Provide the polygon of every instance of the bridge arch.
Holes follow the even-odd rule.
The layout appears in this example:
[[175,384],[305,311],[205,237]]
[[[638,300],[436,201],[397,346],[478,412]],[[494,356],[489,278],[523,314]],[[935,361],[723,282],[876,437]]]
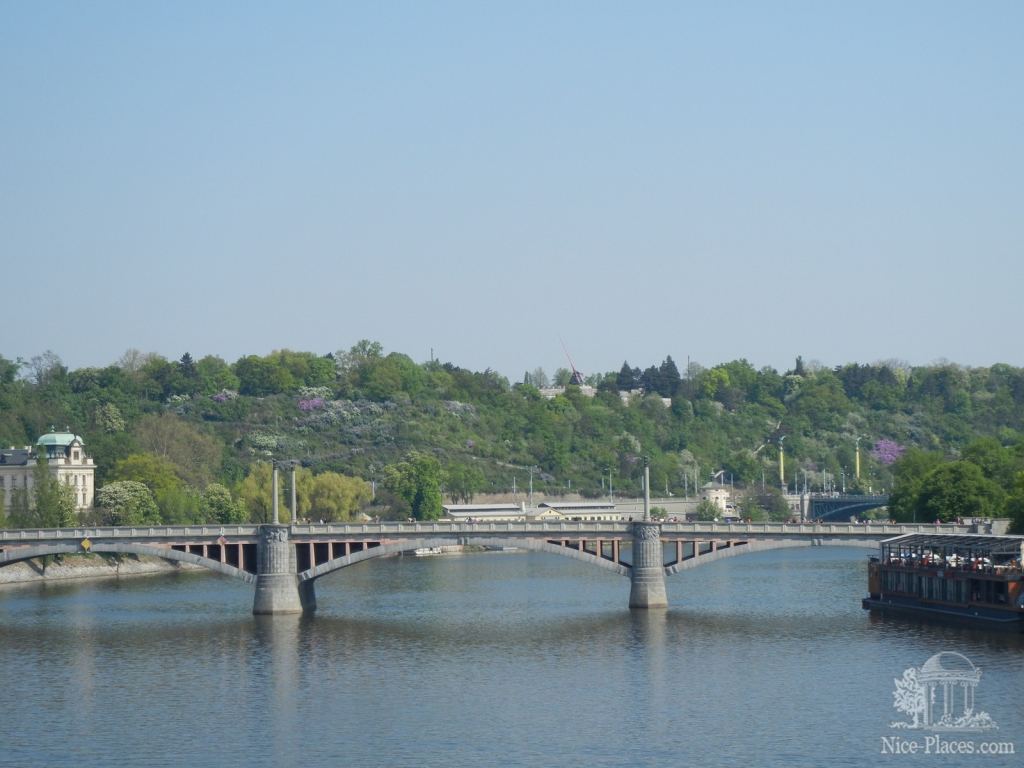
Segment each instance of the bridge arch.
[[752,539],[731,542],[730,546],[724,547],[666,566],[666,575],[673,575],[677,573],[724,559],[752,553],[778,549],[799,548],[814,546],[833,546],[877,549],[879,543],[874,539],[823,538],[809,539]]
[[490,547],[506,547],[551,553],[568,557],[609,570],[619,575],[629,577],[632,567],[622,563],[617,563],[588,551],[552,543],[546,540],[529,538],[472,537],[468,539],[444,539],[430,538],[405,540],[383,544],[331,560],[299,573],[299,581],[311,581],[339,570],[367,560],[396,554],[420,548],[433,548],[441,546],[472,545]]
[[[152,556],[166,560],[197,565],[214,572],[241,580],[246,583],[255,583],[256,575],[200,555],[168,548],[136,543],[118,542],[94,542],[88,551],[92,553],[103,554],[131,554]],[[79,542],[72,542],[15,548],[0,552],[0,567],[14,563],[49,555],[84,554]]]

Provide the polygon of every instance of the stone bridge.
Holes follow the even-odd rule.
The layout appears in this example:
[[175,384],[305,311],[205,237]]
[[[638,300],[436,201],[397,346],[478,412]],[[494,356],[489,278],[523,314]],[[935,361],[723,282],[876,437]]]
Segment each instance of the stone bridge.
[[816,524],[755,523],[751,524],[628,522],[515,522],[457,523],[441,522],[411,523],[123,527],[101,527],[0,531],[0,566],[49,555],[96,553],[149,555],[196,565],[255,585],[254,614],[290,613],[315,610],[315,579],[366,560],[424,548],[465,545],[493,548],[514,547],[566,556],[631,578],[630,608],[658,608],[667,606],[665,576],[719,559],[767,549],[813,546],[877,547],[879,541],[905,533],[926,532],[968,533],[970,526],[942,525],[820,523]]

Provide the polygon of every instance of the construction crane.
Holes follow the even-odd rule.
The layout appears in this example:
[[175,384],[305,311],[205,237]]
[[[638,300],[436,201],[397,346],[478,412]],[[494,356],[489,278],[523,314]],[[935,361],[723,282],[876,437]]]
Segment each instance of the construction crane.
[[572,359],[565,345],[564,340],[559,336],[563,351],[567,358],[572,372],[569,383],[575,385],[579,386],[585,383],[584,375],[576,368]]

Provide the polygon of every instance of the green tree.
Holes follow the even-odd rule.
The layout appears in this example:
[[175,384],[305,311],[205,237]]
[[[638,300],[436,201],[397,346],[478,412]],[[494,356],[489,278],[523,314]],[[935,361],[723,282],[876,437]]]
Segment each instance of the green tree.
[[203,522],[200,510],[200,494],[196,489],[184,484],[154,494],[162,522],[169,525],[176,524],[197,524]]
[[421,452],[413,451],[400,463],[384,467],[384,483],[386,487],[409,504],[414,518],[421,520],[429,520],[438,519],[442,513],[442,496],[441,492],[442,472],[440,464],[436,458]]
[[349,477],[335,472],[324,472],[312,478],[312,486],[310,490],[310,514],[313,519],[322,520],[327,522],[351,520],[354,515],[371,500],[372,492],[370,484],[359,478]]
[[292,391],[298,384],[287,368],[282,365],[280,360],[273,357],[263,358],[254,355],[250,355],[240,359],[235,363],[233,371],[239,382],[239,392],[244,395],[259,397]]
[[981,469],[975,464],[965,461],[955,461],[936,467],[922,480],[917,499],[918,519],[923,521],[938,520],[950,522],[960,518],[985,517],[996,517],[1001,513],[1005,497],[1004,492],[993,482],[985,477]]
[[139,482],[147,486],[155,498],[162,493],[178,490],[182,485],[182,481],[178,475],[174,464],[165,458],[149,453],[139,453],[130,455],[116,462],[110,474],[110,479],[116,481],[134,481]]
[[231,391],[237,391],[240,385],[238,378],[224,360],[215,356],[205,356],[196,363],[196,370],[201,383],[201,391],[209,395],[226,390]]
[[942,463],[942,455],[937,452],[923,451],[919,449],[909,449],[893,465],[893,485],[890,497],[889,508],[895,521],[910,522],[918,519],[918,498],[923,481],[928,474]]
[[96,494],[101,524],[105,525],[124,526],[159,524],[160,519],[158,507],[148,487],[141,483],[133,481],[118,481],[105,484]]
[[1006,511],[1011,520],[1011,528],[1010,532],[1016,535],[1024,535],[1024,471],[1021,471],[1016,474],[1012,490],[1006,504]]
[[208,435],[182,417],[168,412],[143,416],[132,430],[135,442],[141,450],[162,458],[169,462],[178,476],[188,484],[202,488],[212,480],[221,463],[223,447],[216,439]]
[[449,467],[446,473],[446,479],[445,486],[449,496],[453,502],[471,503],[475,495],[483,488],[485,480],[483,473],[475,466],[466,464],[457,464]]
[[18,527],[61,528],[73,524],[75,517],[75,502],[73,489],[67,484],[59,481],[51,471],[44,451],[41,450],[33,470],[31,497],[26,493],[25,498],[26,503],[14,522]]
[[216,483],[212,483],[205,488],[200,499],[200,512],[202,519],[206,522],[214,522],[224,524],[238,524],[245,521],[245,509],[239,502],[232,498],[230,491],[224,486]]
[[696,510],[697,520],[707,522],[718,520],[723,511],[713,502],[707,499],[703,499],[699,503]]
[[97,408],[94,415],[94,422],[99,429],[108,434],[112,434],[123,432],[126,427],[126,422],[120,410],[116,404],[112,403],[104,403]]
[[[239,500],[248,513],[248,519],[257,523],[269,523],[273,521],[272,482],[273,468],[270,462],[260,462],[253,466],[249,473],[242,482],[239,492]],[[279,513],[280,518],[282,512],[287,516],[287,509],[284,504],[283,483],[279,483],[278,493]]]

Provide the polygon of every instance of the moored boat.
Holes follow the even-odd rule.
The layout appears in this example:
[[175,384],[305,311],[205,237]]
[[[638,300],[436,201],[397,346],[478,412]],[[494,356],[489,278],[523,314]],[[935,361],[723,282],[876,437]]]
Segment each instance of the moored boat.
[[1024,536],[1007,536],[915,533],[903,535],[881,542],[879,556],[870,558],[868,596],[862,602],[863,608],[877,611],[924,614],[978,625],[1024,631]]

